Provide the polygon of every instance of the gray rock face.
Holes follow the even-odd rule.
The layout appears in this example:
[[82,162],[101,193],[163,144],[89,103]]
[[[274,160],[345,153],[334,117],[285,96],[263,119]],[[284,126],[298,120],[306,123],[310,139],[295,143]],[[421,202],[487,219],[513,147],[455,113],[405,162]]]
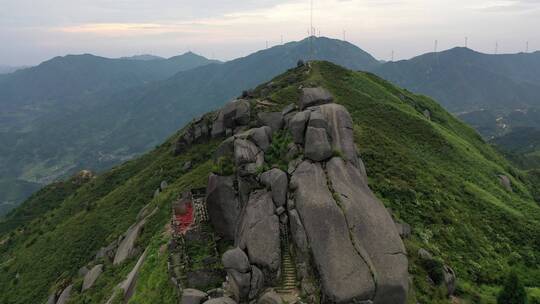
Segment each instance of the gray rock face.
[[288,128],[291,133],[292,136],[295,143],[299,144],[303,144],[304,142],[304,135],[307,123],[311,112],[309,111],[304,111],[302,112],[297,113],[290,119],[289,123]]
[[259,128],[254,128],[248,131],[248,139],[250,140],[258,146],[262,151],[266,151],[270,145],[270,141],[271,141],[270,135],[271,131],[269,133],[264,126]]
[[245,209],[240,226],[239,235],[237,242],[241,247],[245,247],[251,263],[256,265],[271,275],[276,276],[280,265],[281,256],[279,230],[279,220],[275,213],[275,208],[271,198],[271,194],[264,190],[258,190],[251,193],[249,201]]
[[325,129],[321,128],[308,127],[306,132],[304,153],[305,157],[310,159],[314,161],[322,161],[331,157],[333,152],[329,140],[328,135]]
[[332,148],[339,151],[343,154],[344,159],[358,167],[358,159],[354,142],[353,121],[348,111],[342,105],[334,104],[329,104],[320,106],[321,111],[329,125],[330,132],[330,136],[332,140]]
[[504,175],[499,175],[499,179],[501,184],[508,192],[512,192],[513,191],[511,181],[508,176]]
[[258,119],[260,123],[262,125],[270,127],[272,132],[276,132],[276,131],[281,129],[283,125],[283,116],[281,112],[261,112],[259,113],[258,114]]
[[214,161],[218,160],[220,158],[224,157],[229,158],[232,160],[234,156],[234,144],[235,138],[233,137],[229,137],[220,144],[214,153],[213,157]]
[[322,128],[326,130],[328,129],[328,123],[325,117],[320,111],[314,111],[312,112],[311,112],[309,121],[308,126],[316,128]]
[[224,120],[224,124],[226,128],[230,128],[234,129],[235,127],[245,125],[249,123],[250,117],[250,105],[248,101],[244,100],[237,100],[226,104],[222,111]]
[[241,273],[233,269],[227,269],[227,273],[229,277],[229,284],[231,287],[235,300],[241,303],[245,302],[249,299],[249,295],[251,286],[251,272],[245,273]]
[[136,241],[141,232],[144,225],[146,221],[143,219],[132,226],[128,229],[124,237],[120,243],[117,250],[112,264],[116,265],[120,264],[127,259],[133,256],[135,248]]
[[236,165],[238,166],[249,163],[255,163],[257,160],[257,156],[260,151],[258,147],[252,142],[248,140],[240,139],[236,139],[234,142],[234,154]]
[[225,269],[233,269],[241,273],[245,273],[249,272],[251,268],[249,260],[247,256],[244,251],[237,247],[233,249],[228,250],[223,254],[222,258],[222,262]]
[[264,286],[264,277],[263,273],[258,267],[254,266],[252,266],[250,287],[249,298],[251,300],[255,299],[263,288]]
[[289,221],[290,225],[291,233],[294,243],[297,247],[301,253],[307,254],[309,251],[309,246],[306,234],[299,215],[296,210],[289,210]]
[[85,266],[81,267],[78,271],[78,275],[81,276],[85,276],[89,271],[89,269]]
[[48,297],[47,304],[56,304],[56,294],[54,293],[52,294]]
[[373,302],[384,304],[405,303],[408,289],[408,263],[405,249],[401,239],[395,227],[393,220],[387,210],[379,200],[375,197],[362,177],[358,169],[351,164],[345,162],[340,158],[334,157],[327,164],[328,177],[335,192],[339,195],[340,203],[351,233],[357,251],[361,253],[366,261],[370,261],[372,271],[377,279],[377,292]]
[[120,287],[123,291],[124,298],[125,302],[128,302],[135,290],[136,285],[138,278],[140,270],[143,264],[148,252],[149,251],[145,250],[142,255],[141,255],[137,261],[137,262],[128,275],[127,274],[126,280],[121,283]]
[[81,292],[82,291],[84,291],[92,287],[96,281],[103,271],[103,266],[104,265],[101,264],[94,266],[84,277],[83,283]]
[[283,304],[284,302],[282,298],[276,293],[272,291],[266,293],[262,296],[260,298],[257,302],[257,304]]
[[228,297],[223,297],[219,298],[216,298],[205,301],[204,304],[237,304],[237,302],[232,299]]
[[196,289],[191,289],[187,288],[189,289],[184,289],[182,293],[181,302],[183,304],[199,304],[203,302],[208,296],[206,293]]
[[315,265],[320,276],[323,293],[328,302],[341,303],[371,299],[375,291],[375,284],[369,266],[364,260],[351,241],[345,216],[333,198],[331,193],[327,187],[327,180],[324,172],[320,164],[303,161],[294,172],[290,185],[294,190],[296,208],[303,224],[311,249]]
[[456,275],[454,271],[450,266],[444,265],[443,274],[444,272],[444,282],[447,289],[447,295],[449,296],[453,295],[456,289],[457,284],[457,280]]
[[70,297],[73,286],[74,285],[69,285],[64,289],[58,298],[56,304],[66,304]]
[[226,131],[225,126],[224,120],[224,116],[222,111],[219,111],[215,120],[212,125],[211,134],[211,138],[216,138],[225,136]]
[[206,200],[209,217],[212,224],[215,228],[217,233],[226,239],[230,240],[234,240],[235,231],[236,231],[237,220],[240,213],[240,205],[235,194],[234,184],[234,176],[230,176],[224,177],[213,174],[210,174],[207,189],[207,196]]
[[286,205],[288,186],[288,178],[286,173],[279,169],[275,168],[261,174],[260,180],[267,188],[271,189],[272,193],[272,198],[276,207],[280,207]]
[[326,89],[319,87],[315,88],[303,88],[299,106],[302,110],[308,107],[313,106],[329,103],[333,102],[333,97]]

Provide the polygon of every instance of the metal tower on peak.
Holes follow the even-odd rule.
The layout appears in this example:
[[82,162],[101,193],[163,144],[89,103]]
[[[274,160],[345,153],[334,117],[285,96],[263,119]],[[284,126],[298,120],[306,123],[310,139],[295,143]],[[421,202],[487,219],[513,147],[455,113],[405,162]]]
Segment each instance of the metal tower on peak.
[[466,35],[465,40],[465,48],[468,48],[468,38]]

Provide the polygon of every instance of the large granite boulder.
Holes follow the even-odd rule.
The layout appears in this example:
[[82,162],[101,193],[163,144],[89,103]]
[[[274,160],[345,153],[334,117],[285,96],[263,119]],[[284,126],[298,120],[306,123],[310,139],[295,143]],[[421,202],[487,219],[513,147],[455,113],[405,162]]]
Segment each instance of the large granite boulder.
[[251,110],[250,103],[246,100],[239,99],[241,100],[236,100],[226,104],[222,110],[224,122],[225,127],[233,129],[238,126],[240,126],[248,124],[250,120],[250,112]]
[[262,295],[257,302],[257,304],[283,304],[284,302],[280,295],[273,291],[269,291]]
[[120,243],[117,250],[112,264],[116,265],[120,264],[127,259],[133,256],[136,251],[135,248],[136,242],[145,224],[146,219],[142,219],[142,220],[133,225],[128,229]]
[[303,224],[310,245],[314,263],[320,276],[323,295],[328,302],[337,303],[347,303],[372,299],[376,290],[374,276],[370,269],[369,261],[365,255],[358,251],[350,236],[350,232],[346,218],[327,187],[327,179],[321,164],[304,161],[298,166],[291,179],[290,185],[294,192],[296,208]]
[[241,139],[236,139],[234,142],[234,152],[235,162],[237,166],[250,163],[255,163],[257,160],[257,156],[260,152],[259,148],[255,144],[249,140]]
[[376,293],[373,299],[375,303],[385,304],[406,303],[408,287],[408,262],[405,249],[391,216],[381,202],[375,197],[362,176],[358,168],[338,157],[334,157],[327,164],[326,168],[330,184],[339,198],[341,207],[354,244],[358,252],[362,253],[365,261],[370,261],[372,271],[377,280],[377,286]]
[[330,143],[326,129],[320,128],[308,127],[306,132],[305,141],[304,153],[305,157],[314,161],[322,161],[331,157],[333,152]]
[[261,125],[270,127],[272,132],[275,132],[283,127],[283,116],[281,112],[261,112],[257,114],[259,122]]
[[288,182],[288,178],[286,173],[279,169],[275,168],[261,174],[260,179],[263,184],[268,188],[271,189],[272,194],[272,198],[276,207],[277,208],[285,205],[287,200]]
[[246,248],[249,257],[249,261],[259,267],[271,277],[275,277],[280,266],[281,257],[280,244],[279,218],[275,214],[275,208],[270,193],[264,190],[257,190],[251,194],[242,217],[237,242],[241,248]]
[[85,274],[81,291],[84,291],[92,287],[96,281],[103,271],[103,264],[99,264],[99,265],[94,266],[90,271]]
[[264,275],[262,271],[257,267],[256,266],[252,266],[251,277],[250,287],[249,298],[251,300],[255,299],[263,288],[264,288]]
[[188,288],[182,291],[181,302],[183,304],[199,304],[203,302],[204,300],[208,298],[208,295],[204,292],[196,289],[192,289]]
[[328,123],[333,149],[341,152],[344,159],[358,167],[359,165],[358,158],[354,141],[353,121],[348,111],[342,105],[334,104],[327,104],[320,106],[320,109],[325,118]]
[[242,273],[246,273],[250,271],[251,268],[249,260],[247,256],[244,251],[237,247],[236,248],[230,249],[225,252],[222,257],[222,264],[226,270],[233,269],[238,271]]
[[294,115],[290,120],[288,124],[288,128],[292,136],[293,140],[296,144],[304,144],[304,137],[306,126],[310,116],[311,111],[302,111],[304,112],[299,112]]
[[249,129],[248,134],[248,139],[257,145],[262,151],[266,151],[270,146],[271,140],[271,130],[267,127],[261,127],[257,128]]
[[70,297],[72,289],[73,289],[73,285],[69,285],[64,289],[58,298],[56,304],[66,304],[68,301]]
[[305,109],[305,108],[333,102],[333,98],[331,94],[325,89],[321,87],[315,88],[303,88],[299,106],[301,110]]
[[236,304],[238,303],[234,300],[228,297],[219,297],[221,298],[216,298],[210,299],[204,302],[203,304]]
[[236,196],[234,186],[234,176],[220,176],[213,174],[211,174],[208,181],[206,203],[210,220],[217,233],[226,239],[230,240],[234,240],[237,222],[240,212],[240,204]]
[[292,238],[294,243],[298,249],[300,253],[305,254],[309,254],[309,245],[305,231],[299,215],[297,211],[293,209],[288,212],[289,216],[289,222],[291,233]]
[[216,138],[225,136],[226,130],[224,120],[224,116],[222,111],[219,111],[212,125],[211,132],[211,138]]

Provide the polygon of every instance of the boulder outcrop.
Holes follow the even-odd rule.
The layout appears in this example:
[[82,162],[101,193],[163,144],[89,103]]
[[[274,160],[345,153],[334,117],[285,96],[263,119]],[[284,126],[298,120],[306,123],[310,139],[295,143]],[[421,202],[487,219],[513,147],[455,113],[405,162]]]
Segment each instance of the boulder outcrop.
[[[310,301],[320,298],[322,303],[344,304],[349,303],[406,304],[408,287],[408,262],[405,248],[390,213],[369,189],[365,167],[358,155],[354,139],[353,120],[345,107],[332,103],[333,97],[327,90],[320,88],[303,88],[297,113],[294,105],[287,106],[282,112],[258,113],[255,122],[250,121],[249,101],[242,100],[226,106],[217,116],[214,125],[221,119],[224,128],[232,131],[218,149],[213,159],[229,158],[235,167],[233,175],[227,176],[210,175],[207,190],[207,205],[211,222],[218,233],[235,244],[236,248],[227,251],[221,258],[228,276],[227,289],[237,303],[283,303],[279,294],[268,292],[259,297],[266,287],[275,287],[278,282],[283,281],[285,270],[292,273],[292,281],[286,288],[301,287],[305,292],[321,294],[306,297]],[[283,128],[291,135],[289,141],[272,143],[272,132]],[[285,163],[264,163],[269,159],[275,159],[277,146]],[[264,156],[268,151],[272,151],[271,158]],[[264,127],[247,129],[247,125]],[[287,173],[279,168],[287,167]],[[295,276],[300,282],[295,285]],[[297,265],[291,266],[291,259]]]
[[92,287],[96,281],[103,271],[103,264],[100,264],[95,266],[89,271],[85,274],[82,287],[82,291],[84,291]]

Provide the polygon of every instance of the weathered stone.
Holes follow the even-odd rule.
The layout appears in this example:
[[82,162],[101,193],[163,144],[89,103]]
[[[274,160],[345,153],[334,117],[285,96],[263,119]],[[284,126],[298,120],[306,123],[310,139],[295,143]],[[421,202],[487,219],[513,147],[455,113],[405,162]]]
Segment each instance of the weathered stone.
[[264,277],[263,273],[258,267],[254,266],[252,266],[251,277],[250,287],[249,298],[251,300],[255,299],[263,288],[264,286]]
[[215,269],[196,269],[198,270],[190,271],[186,272],[187,281],[187,285],[193,288],[198,289],[204,289],[208,287],[208,286],[212,286],[218,284],[223,281],[224,277],[224,273],[221,272]]
[[282,298],[278,294],[273,291],[269,291],[262,295],[257,302],[257,304],[283,304],[284,302]]
[[309,251],[309,247],[307,237],[299,215],[296,210],[289,210],[289,220],[291,232],[292,239],[294,243],[301,253],[307,254]]
[[396,229],[401,237],[404,238],[408,238],[411,234],[411,228],[409,224],[402,222],[395,222],[396,228]]
[[225,136],[226,129],[225,131],[224,116],[222,112],[223,111],[219,111],[216,118],[212,124],[211,135],[212,138],[216,138]]
[[279,222],[284,225],[286,225],[288,222],[288,218],[287,214],[282,213],[279,217]]
[[103,258],[107,258],[111,261],[113,260],[115,255],[115,251],[118,245],[118,241],[114,240],[116,241],[114,241],[105,247],[100,248],[96,254],[95,260],[98,260]]
[[499,175],[499,180],[501,184],[505,189],[506,191],[511,192],[513,191],[512,186],[511,180],[510,180],[508,176],[504,175]]
[[210,299],[204,302],[203,304],[236,304],[238,303],[234,300],[228,297],[219,297],[221,298],[216,298]]
[[245,246],[251,263],[256,265],[271,277],[276,276],[279,269],[281,256],[279,230],[279,222],[278,218],[275,214],[275,208],[269,192],[262,190],[258,190],[251,194],[241,221],[237,243]]
[[167,180],[166,182],[165,180],[160,183],[160,187],[161,191],[164,191],[168,186]]
[[64,289],[58,298],[56,304],[66,304],[68,301],[70,297],[73,286],[74,285],[69,285]]
[[304,153],[305,157],[310,159],[314,161],[322,161],[331,157],[333,152],[329,141],[327,132],[325,129],[321,128],[308,127],[306,132]]
[[218,147],[214,153],[213,156],[214,161],[216,161],[221,158],[230,158],[232,161],[234,157],[234,144],[235,138],[231,136],[224,140]]
[[301,110],[302,110],[308,107],[313,106],[329,103],[333,102],[333,98],[331,94],[325,89],[321,87],[315,88],[303,88],[299,106]]
[[353,125],[352,119],[348,111],[342,105],[334,104],[328,104],[320,106],[321,111],[328,123],[333,150],[336,150],[341,152],[345,160],[352,163],[358,168],[358,159],[354,142]]
[[230,128],[234,129],[237,126],[245,125],[249,123],[250,119],[250,105],[248,101],[244,100],[236,100],[225,105],[225,106],[222,110],[223,115],[224,119],[224,124],[226,128]]
[[291,160],[288,165],[287,173],[290,175],[292,175],[298,166],[303,160],[301,158],[297,158],[292,160]]
[[182,167],[183,171],[187,171],[191,169],[192,167],[192,161],[186,161],[183,165]]
[[276,215],[278,215],[278,216],[284,213],[285,212],[285,208],[283,206],[279,206],[281,207],[276,208]]
[[218,298],[223,297],[225,292],[224,291],[222,288],[217,288],[209,290],[208,291],[207,293],[210,298]]
[[246,302],[249,298],[249,294],[251,286],[251,272],[243,273],[237,271],[233,269],[228,269],[227,272],[229,276],[229,284],[231,285],[233,294],[236,301],[240,303]]
[[237,180],[238,184],[238,193],[240,201],[240,204],[242,207],[246,205],[249,199],[249,195],[253,190],[261,188],[260,184],[257,182],[255,174],[257,171],[257,165],[253,164],[248,164],[241,166],[241,170],[240,168]]
[[453,295],[456,289],[457,284],[457,280],[456,275],[453,269],[447,265],[444,265],[443,270],[444,278],[444,282],[447,289],[447,296],[449,296]]
[[103,266],[104,265],[100,264],[95,266],[84,276],[84,278],[81,291],[84,291],[92,287],[96,281],[103,271]]
[[431,112],[427,109],[426,108],[423,112],[423,114],[426,119],[431,120]]
[[141,268],[144,262],[148,252],[146,249],[140,257],[135,265],[127,276],[125,281],[120,284],[120,288],[122,289],[124,297],[123,297],[126,304],[134,293],[139,274]]
[[310,111],[304,111],[302,112],[297,113],[290,119],[289,123],[288,128],[291,133],[294,142],[298,144],[303,144],[304,142],[304,135],[307,123],[309,119],[310,113]]
[[257,115],[260,124],[266,126],[270,127],[272,132],[275,132],[281,129],[283,125],[283,114],[280,112],[261,112]]
[[340,205],[351,233],[352,240],[358,252],[364,256],[364,260],[370,261],[371,267],[375,272],[377,279],[377,292],[373,299],[375,303],[387,304],[406,303],[408,288],[408,263],[405,249],[402,241],[395,227],[393,220],[385,207],[374,195],[355,166],[338,157],[334,157],[327,164],[326,168],[329,180],[340,201]]
[[427,260],[432,260],[433,258],[432,254],[430,253],[426,250],[422,248],[420,248],[417,253],[420,259]]
[[310,115],[310,118],[308,124],[309,127],[320,128],[322,128],[326,130],[328,129],[328,123],[326,120],[325,116],[319,111],[312,111]]
[[248,258],[244,251],[239,248],[233,248],[235,249],[230,249],[225,252],[222,257],[222,261],[223,265],[226,270],[233,269],[241,273],[248,273],[251,269],[250,263]]
[[181,303],[184,304],[199,304],[203,302],[208,296],[205,292],[195,289],[187,288],[182,291]]
[[56,294],[54,293],[52,294],[48,297],[47,304],[56,304]]
[[296,107],[296,105],[292,103],[290,104],[289,104],[283,108],[282,113],[281,111],[282,116],[284,116],[294,111],[295,111]]
[[78,275],[81,276],[81,277],[86,275],[89,271],[89,269],[85,266],[81,267],[78,271]]
[[248,163],[255,163],[257,160],[257,156],[260,152],[259,148],[252,142],[248,140],[240,139],[236,139],[234,142],[234,152],[235,162],[237,166],[239,166]]
[[210,220],[217,233],[226,239],[230,240],[234,240],[234,238],[238,217],[240,213],[240,205],[235,194],[234,183],[234,176],[228,176],[224,177],[213,174],[211,174],[208,181],[206,202]]
[[290,185],[294,191],[296,208],[302,222],[310,245],[314,263],[320,276],[323,293],[328,302],[339,303],[344,303],[371,299],[374,295],[375,285],[371,271],[363,256],[358,252],[351,240],[345,216],[333,197],[327,186],[327,179],[320,164],[303,161],[294,173]]
[[141,232],[146,221],[147,220],[143,219],[130,227],[125,234],[124,238],[121,241],[116,252],[113,262],[114,265],[117,265],[123,262],[127,259],[133,256],[137,239]]
[[248,131],[248,139],[257,145],[262,151],[266,151],[270,145],[270,141],[271,139],[265,127],[261,127],[259,128],[254,128]]
[[279,169],[275,168],[261,174],[260,179],[263,184],[268,188],[271,189],[273,201],[276,207],[284,206],[286,204],[288,187],[288,178],[286,173]]
[[300,150],[296,144],[292,143],[290,143],[287,148],[288,148],[286,156],[286,159],[293,159],[297,157],[300,153]]

